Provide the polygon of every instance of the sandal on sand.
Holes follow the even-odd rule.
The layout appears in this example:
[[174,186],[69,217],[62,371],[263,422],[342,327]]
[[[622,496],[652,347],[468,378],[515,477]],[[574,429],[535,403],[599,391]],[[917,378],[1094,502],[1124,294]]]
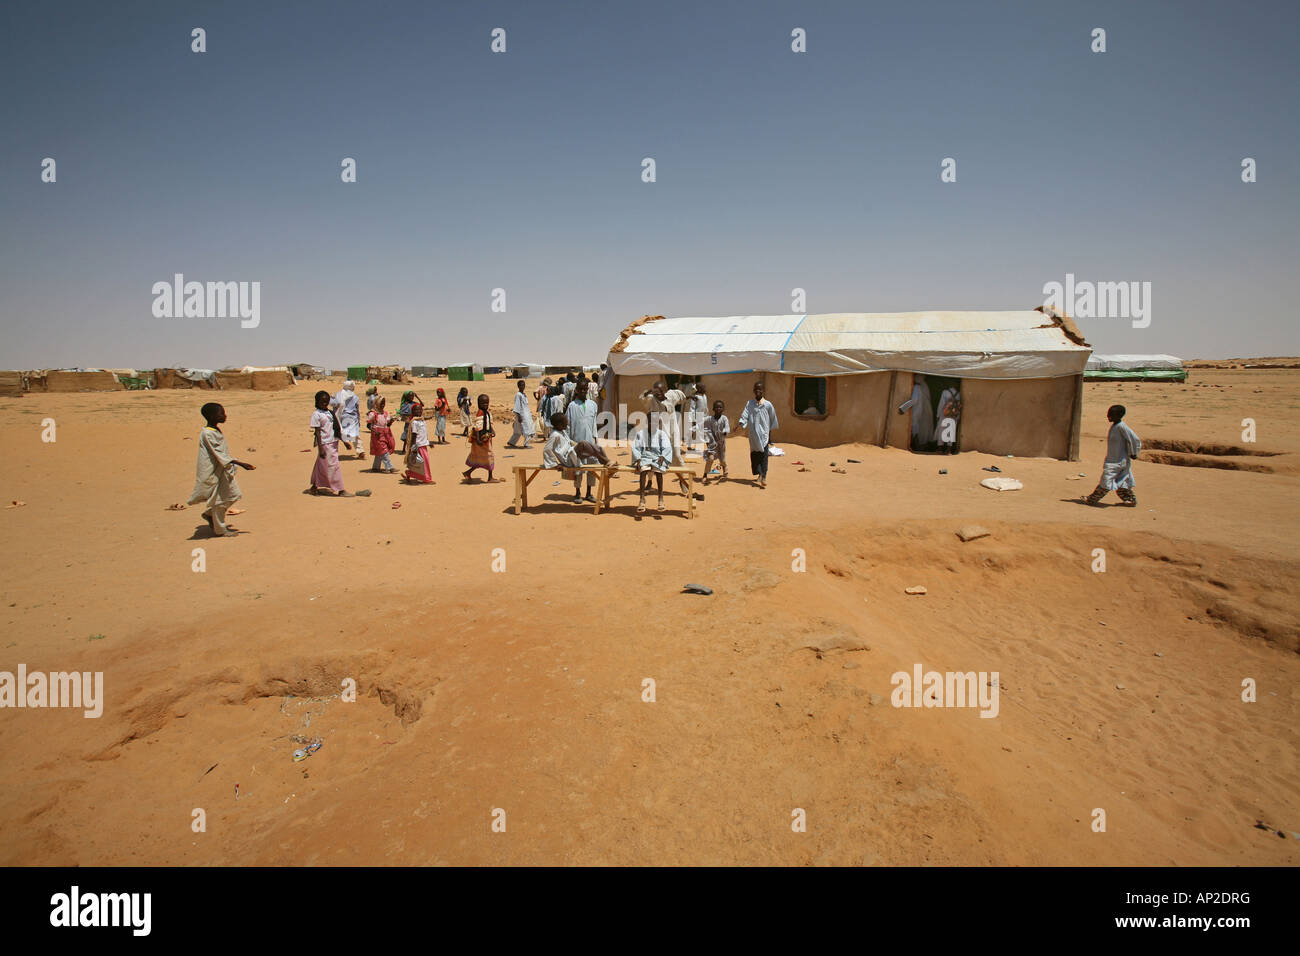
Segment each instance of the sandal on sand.
[[645,504],[643,502],[637,506],[636,513],[639,514],[644,514],[646,510]]
[[665,504],[661,503],[657,506],[656,511],[663,514],[666,510]]

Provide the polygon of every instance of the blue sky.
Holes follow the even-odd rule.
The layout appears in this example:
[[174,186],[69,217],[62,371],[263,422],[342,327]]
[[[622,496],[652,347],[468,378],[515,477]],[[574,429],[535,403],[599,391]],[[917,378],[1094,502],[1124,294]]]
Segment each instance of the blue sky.
[[[789,313],[791,288],[806,289],[808,312],[1034,308],[1050,280],[1151,281],[1152,324],[1139,330],[1122,318],[1080,322],[1098,352],[1172,352],[1185,357],[1300,353],[1289,288],[1300,246],[1295,44],[1300,3],[1108,3],[470,3],[13,3],[0,8],[0,304],[4,367],[395,363],[599,361],[624,325],[640,316]],[[261,281],[261,325],[246,330],[234,319],[154,318],[151,286],[178,272],[195,281]],[[358,183],[340,182],[341,158],[357,159]],[[1241,183],[1241,159],[1258,160],[1258,183]],[[942,158],[957,159],[957,183],[939,182]],[[489,52],[493,27],[507,30],[507,53]],[[1107,29],[1107,53],[1090,52],[1092,28]],[[792,28],[806,29],[808,53],[790,52]],[[207,30],[207,53],[190,52],[190,30]],[[40,162],[57,160],[57,183],[40,182]],[[656,159],[657,183],[641,182],[641,159]],[[489,310],[495,287],[506,289],[507,312]]]

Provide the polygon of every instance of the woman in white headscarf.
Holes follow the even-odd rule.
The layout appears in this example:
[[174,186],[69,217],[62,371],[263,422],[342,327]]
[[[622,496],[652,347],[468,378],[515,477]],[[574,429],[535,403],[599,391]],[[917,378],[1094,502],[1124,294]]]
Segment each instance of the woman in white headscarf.
[[345,381],[342,388],[331,401],[331,407],[336,410],[341,432],[341,440],[351,450],[355,448],[360,459],[367,457],[359,442],[360,426],[359,399],[355,392],[355,382],[349,379]]

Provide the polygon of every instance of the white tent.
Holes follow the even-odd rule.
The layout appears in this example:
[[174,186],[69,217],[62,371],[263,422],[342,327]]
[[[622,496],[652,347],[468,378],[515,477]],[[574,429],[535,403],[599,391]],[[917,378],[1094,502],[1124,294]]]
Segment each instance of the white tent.
[[1148,370],[1171,371],[1181,371],[1183,367],[1181,359],[1168,354],[1152,355],[1134,355],[1130,354],[1102,355],[1093,353],[1088,360],[1086,369],[1090,371],[1144,371]]
[[1081,373],[1091,349],[1073,340],[1058,321],[1038,310],[1007,312],[844,313],[813,315],[741,316],[718,318],[653,318],[635,326],[610,355],[609,364],[620,375],[677,373],[694,375],[746,371],[761,371],[822,376],[889,370],[983,379],[1053,378]]

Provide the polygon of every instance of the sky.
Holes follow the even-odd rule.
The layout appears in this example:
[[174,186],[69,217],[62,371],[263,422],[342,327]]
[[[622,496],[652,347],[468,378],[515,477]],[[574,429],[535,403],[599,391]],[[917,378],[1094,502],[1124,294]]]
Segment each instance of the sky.
[[[1036,308],[1048,282],[1150,282],[1150,324],[1139,329],[1125,316],[1078,320],[1095,351],[1221,357],[1300,354],[1290,288],[1300,246],[1297,2],[763,2],[287,2],[153,3],[5,3],[0,13],[0,368],[397,364],[600,362],[624,326],[645,314],[676,316]],[[260,282],[259,324],[245,329],[237,317],[156,317],[154,283],[185,281]],[[343,158],[356,159],[356,183],[341,181]],[[206,53],[191,51],[193,28],[206,30]],[[943,159],[956,160],[956,182],[940,181]],[[506,52],[491,52],[493,29],[505,29]],[[1256,160],[1256,182],[1241,181],[1245,157]],[[806,31],[806,53],[791,50],[794,29]],[[1105,29],[1106,52],[1092,52],[1094,28]],[[41,181],[44,159],[55,159],[55,182]],[[656,181],[643,182],[644,158],[654,158]],[[505,289],[505,312],[493,311],[493,289]]]

